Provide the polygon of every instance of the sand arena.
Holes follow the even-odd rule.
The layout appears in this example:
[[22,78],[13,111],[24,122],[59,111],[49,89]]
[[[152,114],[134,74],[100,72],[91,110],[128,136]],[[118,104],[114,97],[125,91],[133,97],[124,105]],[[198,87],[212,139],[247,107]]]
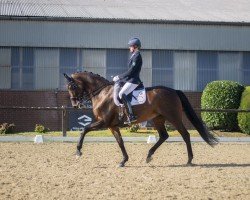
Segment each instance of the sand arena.
[[74,143],[47,143],[43,144],[23,143],[0,143],[0,199],[118,199],[250,199],[250,143],[222,143],[213,148],[203,143],[193,143],[194,161],[195,166],[191,167],[186,167],[187,155],[186,147],[184,143],[164,143],[155,154],[151,163],[147,164],[145,162],[147,153],[151,145],[140,143],[125,143],[130,158],[125,167],[121,169],[117,167],[122,158],[120,150],[116,143],[86,143],[83,147],[83,156],[77,160],[74,155],[76,146]]

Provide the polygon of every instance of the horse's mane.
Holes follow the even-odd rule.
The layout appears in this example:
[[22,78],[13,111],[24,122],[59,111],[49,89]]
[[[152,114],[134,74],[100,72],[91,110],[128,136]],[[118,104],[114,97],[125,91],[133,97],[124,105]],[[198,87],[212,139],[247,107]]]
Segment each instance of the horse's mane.
[[96,79],[101,82],[104,83],[109,84],[113,84],[113,82],[111,82],[105,78],[101,76],[101,75],[86,71],[82,71],[84,72],[77,72],[72,74],[72,76],[77,77],[81,76],[79,77],[85,76]]

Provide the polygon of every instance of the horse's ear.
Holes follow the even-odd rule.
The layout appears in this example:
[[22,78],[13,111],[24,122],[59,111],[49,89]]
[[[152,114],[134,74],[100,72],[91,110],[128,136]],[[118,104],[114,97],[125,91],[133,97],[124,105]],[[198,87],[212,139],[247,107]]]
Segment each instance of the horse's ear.
[[64,73],[64,75],[63,73],[64,77],[69,81],[67,82],[72,82],[73,80],[73,78],[68,76],[68,75]]

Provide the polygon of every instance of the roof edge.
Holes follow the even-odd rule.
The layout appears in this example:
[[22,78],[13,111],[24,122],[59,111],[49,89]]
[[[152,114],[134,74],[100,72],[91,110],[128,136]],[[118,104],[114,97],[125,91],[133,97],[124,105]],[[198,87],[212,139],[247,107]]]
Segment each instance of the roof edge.
[[250,22],[235,22],[215,21],[204,21],[176,20],[168,20],[148,19],[131,19],[103,18],[91,18],[71,17],[53,17],[47,16],[49,17],[43,16],[10,16],[0,15],[0,20],[14,20],[35,21],[65,21],[86,22],[96,22],[101,23],[105,22],[112,23],[138,23],[153,24],[151,23],[158,24],[181,24],[202,25],[219,25],[238,26],[250,26]]

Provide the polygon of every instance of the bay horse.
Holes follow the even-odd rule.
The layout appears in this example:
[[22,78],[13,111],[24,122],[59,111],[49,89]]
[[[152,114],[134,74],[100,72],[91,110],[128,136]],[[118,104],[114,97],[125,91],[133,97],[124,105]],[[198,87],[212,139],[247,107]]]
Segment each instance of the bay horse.
[[[215,137],[210,133],[205,125],[197,116],[185,94],[181,91],[162,86],[151,87],[146,88],[147,101],[143,104],[137,105],[132,108],[137,118],[136,123],[152,120],[153,124],[159,135],[159,139],[149,151],[146,160],[147,164],[152,160],[152,156],[160,145],[166,140],[167,140],[169,136],[165,127],[165,121],[167,120],[178,130],[186,144],[188,155],[187,165],[192,165],[193,154],[190,139],[190,134],[186,129],[182,121],[182,112],[184,111],[190,121],[197,130],[206,143],[213,147],[218,142],[216,137]],[[83,100],[91,100],[93,109],[93,113],[96,119],[96,122],[94,122],[85,127],[83,131],[80,133],[80,137],[78,142],[76,155],[80,156],[82,155],[81,151],[85,135],[90,131],[106,128],[109,128],[114,136],[123,154],[123,158],[119,165],[120,167],[124,167],[129,158],[125,148],[124,143],[119,128],[123,126],[123,122],[119,118],[119,107],[115,105],[113,98],[114,84],[106,79],[97,74],[86,72],[78,72],[71,75],[64,74],[64,75],[68,82],[67,87],[70,97],[71,103],[73,107],[79,107]]]

